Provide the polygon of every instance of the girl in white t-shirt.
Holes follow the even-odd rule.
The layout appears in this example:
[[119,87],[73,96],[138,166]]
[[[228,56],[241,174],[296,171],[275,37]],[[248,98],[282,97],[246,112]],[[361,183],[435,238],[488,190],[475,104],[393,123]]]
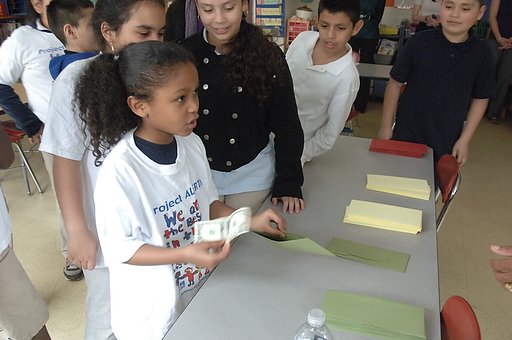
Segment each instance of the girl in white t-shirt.
[[[74,102],[75,83],[85,68],[94,58],[79,60],[66,67],[53,84],[45,130],[40,149],[54,155],[53,171],[55,179],[55,189],[64,220],[68,238],[68,262],[84,269],[84,276],[87,286],[85,340],[94,340],[115,339],[111,329],[109,277],[108,269],[103,265],[103,258],[96,233],[93,194],[96,178],[99,168],[94,165],[93,156],[89,148],[89,138],[85,133]],[[92,29],[103,54],[114,54],[130,43],[151,40],[162,40],[165,23],[165,5],[163,0],[97,0],[91,21]]]
[[[94,193],[97,230],[105,261],[110,272],[112,327],[115,335],[120,339],[162,339],[169,330],[184,306],[188,303],[212,268],[229,255],[230,245],[222,241],[194,243],[195,222],[229,215],[235,210],[220,202],[213,182],[204,147],[199,137],[192,133],[198,117],[198,74],[191,54],[181,46],[172,43],[144,42],[125,47],[117,57],[104,54],[89,64],[77,86],[76,97],[81,117],[91,138],[91,144],[96,163],[101,165]],[[251,230],[282,236],[286,228],[284,219],[270,208],[251,219]],[[277,223],[277,228],[272,227],[272,222]]]

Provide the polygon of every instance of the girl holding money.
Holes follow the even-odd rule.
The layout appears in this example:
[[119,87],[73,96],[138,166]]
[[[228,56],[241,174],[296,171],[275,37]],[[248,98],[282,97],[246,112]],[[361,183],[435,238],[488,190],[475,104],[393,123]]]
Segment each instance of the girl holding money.
[[[119,339],[161,339],[168,331],[184,306],[188,303],[211,269],[227,257],[230,251],[229,241],[192,243],[195,232],[195,222],[230,215],[234,210],[218,200],[202,142],[192,131],[196,124],[198,105],[197,93],[198,75],[191,54],[179,45],[157,42],[144,42],[131,45],[122,50],[117,58],[109,54],[102,54],[88,66],[78,84],[76,94],[81,117],[91,138],[91,145],[97,163],[102,163],[94,194],[98,235],[106,264],[110,270],[112,321],[113,332]],[[251,218],[251,230],[283,236],[286,229],[285,220],[271,209]],[[277,223],[277,228],[272,227],[272,222]]]

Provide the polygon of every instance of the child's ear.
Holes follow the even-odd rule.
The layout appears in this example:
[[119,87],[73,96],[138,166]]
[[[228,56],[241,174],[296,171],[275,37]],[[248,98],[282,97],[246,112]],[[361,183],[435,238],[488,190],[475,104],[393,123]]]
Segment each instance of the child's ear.
[[247,14],[249,10],[249,0],[242,0],[242,12]]
[[108,43],[108,44],[112,45],[115,40],[116,36],[116,31],[110,28],[110,27],[107,22],[102,22],[100,26],[101,33],[103,37]]
[[486,9],[486,6],[484,5],[483,4],[480,8],[479,14],[477,18],[477,22],[478,20],[482,20],[481,19],[485,13]]
[[66,40],[69,40],[76,39],[76,33],[74,27],[70,24],[65,24],[63,27],[63,32],[66,38]]
[[145,101],[140,100],[133,96],[129,96],[127,99],[127,103],[133,113],[142,118],[145,118],[147,115],[146,105],[147,106]]
[[352,32],[352,36],[354,36],[358,34],[361,29],[364,25],[364,21],[362,20],[358,20],[354,26],[354,28]]
[[41,14],[42,13],[44,8],[42,7],[44,6],[42,2],[43,1],[37,0],[30,0],[30,2],[34,10],[39,14]]

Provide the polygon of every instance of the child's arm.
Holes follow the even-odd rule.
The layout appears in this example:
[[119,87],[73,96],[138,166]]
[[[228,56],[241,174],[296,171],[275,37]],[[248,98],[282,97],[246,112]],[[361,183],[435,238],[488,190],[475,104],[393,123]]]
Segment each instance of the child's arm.
[[0,84],[0,105],[5,112],[15,121],[17,127],[24,131],[29,138],[34,138],[38,143],[43,124],[33,112],[28,107],[28,106],[22,103],[19,97],[14,91],[12,87],[4,84]]
[[393,127],[394,119],[397,108],[399,98],[401,89],[403,84],[390,77],[386,88],[384,97],[382,117],[381,126],[378,135],[378,139],[388,140],[392,138],[393,132]]
[[304,209],[304,201],[301,188],[303,181],[303,176],[301,159],[304,143],[304,137],[302,127],[298,116],[292,78],[283,54],[282,61],[285,68],[284,72],[284,76],[279,85],[275,88],[269,101],[269,112],[268,116],[270,129],[275,135],[274,142],[276,163],[275,164],[276,173],[272,190],[272,203],[276,204],[281,200],[283,204],[283,212],[298,213]]
[[498,23],[497,18],[501,0],[492,0],[489,10],[489,25],[493,34],[501,49],[508,49],[512,47],[512,37],[503,37],[501,34]]
[[61,209],[68,237],[68,262],[85,269],[92,270],[96,267],[96,257],[98,246],[98,241],[94,233],[89,230],[84,216],[82,192],[82,175],[80,161],[71,160],[54,155],[54,163],[53,165],[55,189],[59,205]]
[[327,119],[325,124],[315,131],[313,136],[309,139],[305,141],[303,154],[302,157],[302,162],[308,162],[313,158],[319,156],[331,149],[334,145],[339,135],[343,129],[353,103],[357,94],[357,87],[349,82],[339,84],[339,87],[343,87],[332,99],[326,113]]
[[1,126],[0,129],[0,169],[5,169],[9,167],[13,162],[14,160],[14,155],[11,143],[9,137],[5,131]]
[[480,121],[486,110],[489,99],[473,99],[471,103],[464,128],[461,135],[455,144],[452,151],[452,155],[456,158],[460,165],[463,165],[466,161],[468,157],[468,153],[469,145],[470,141],[476,130]]
[[161,247],[148,244],[142,245],[126,263],[134,265],[162,265],[178,263],[192,263],[198,266],[212,269],[228,256],[230,252],[230,242],[216,241],[214,242],[204,242],[191,244],[187,246],[179,248],[173,248]]

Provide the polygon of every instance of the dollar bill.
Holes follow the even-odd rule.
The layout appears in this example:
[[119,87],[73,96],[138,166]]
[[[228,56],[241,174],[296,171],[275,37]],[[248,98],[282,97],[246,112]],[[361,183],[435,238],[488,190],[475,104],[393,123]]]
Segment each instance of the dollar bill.
[[247,207],[243,207],[238,209],[228,216],[212,220],[202,221],[195,222],[195,242],[203,242],[225,240],[229,242],[240,235],[249,231],[250,227],[251,209]]

